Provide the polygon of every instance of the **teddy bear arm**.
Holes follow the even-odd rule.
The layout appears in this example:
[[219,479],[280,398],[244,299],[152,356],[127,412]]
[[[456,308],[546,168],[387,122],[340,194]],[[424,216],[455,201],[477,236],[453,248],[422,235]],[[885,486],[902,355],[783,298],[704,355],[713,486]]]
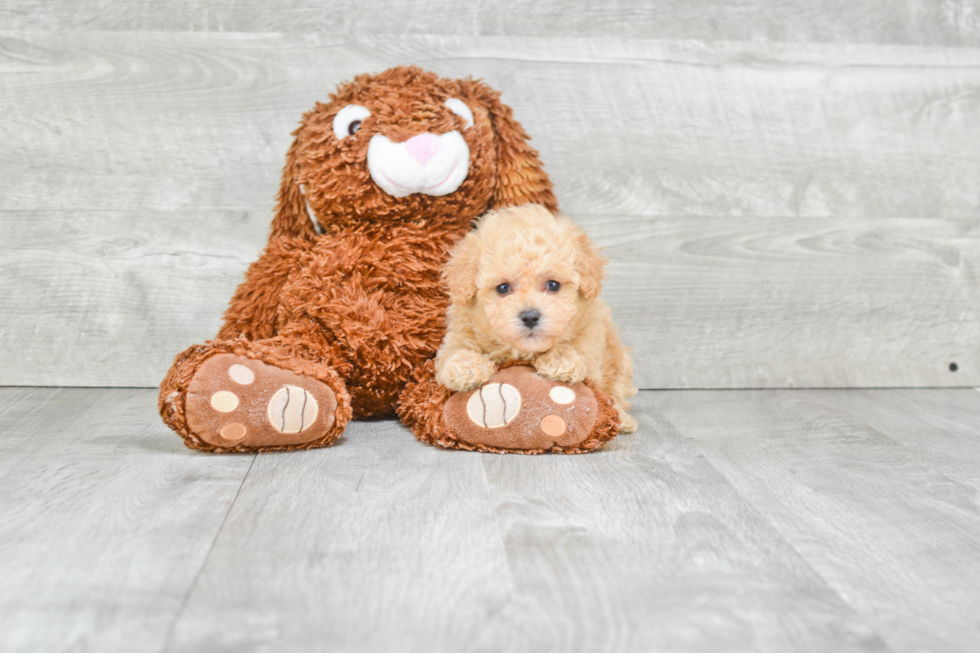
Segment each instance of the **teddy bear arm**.
[[302,251],[303,244],[283,240],[270,243],[259,259],[252,263],[246,273],[246,278],[238,287],[223,316],[223,324],[216,337],[220,339],[232,339],[243,335],[249,341],[275,336],[277,315],[284,287]]

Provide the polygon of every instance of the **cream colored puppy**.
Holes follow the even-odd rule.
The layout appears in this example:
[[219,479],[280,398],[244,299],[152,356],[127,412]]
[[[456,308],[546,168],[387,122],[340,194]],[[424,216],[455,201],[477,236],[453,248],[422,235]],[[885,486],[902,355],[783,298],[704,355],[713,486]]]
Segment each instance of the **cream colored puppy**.
[[497,370],[497,364],[514,359],[531,361],[538,373],[556,382],[575,383],[588,379],[598,384],[617,406],[624,433],[636,431],[637,421],[627,413],[630,405],[627,399],[637,392],[632,386],[633,365],[613,323],[609,306],[599,298],[605,262],[585,233],[563,215],[555,216],[542,206],[531,204],[487,213],[456,247],[442,274],[450,293],[448,330],[436,358],[436,380],[453,391],[465,391],[485,384]]

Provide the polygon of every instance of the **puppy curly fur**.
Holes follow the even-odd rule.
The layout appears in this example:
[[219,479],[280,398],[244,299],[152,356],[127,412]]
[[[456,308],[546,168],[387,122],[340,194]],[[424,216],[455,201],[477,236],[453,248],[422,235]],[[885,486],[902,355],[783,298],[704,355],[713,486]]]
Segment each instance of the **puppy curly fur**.
[[437,382],[453,391],[464,391],[485,384],[503,363],[514,360],[531,362],[539,374],[555,381],[574,383],[588,379],[596,383],[612,399],[622,422],[622,432],[635,432],[638,423],[629,413],[629,398],[637,392],[632,383],[633,366],[626,348],[622,345],[608,305],[599,298],[606,261],[586,235],[564,215],[554,215],[544,206],[530,204],[491,212],[478,221],[475,229],[457,244],[442,274],[450,295],[447,332],[435,361]]

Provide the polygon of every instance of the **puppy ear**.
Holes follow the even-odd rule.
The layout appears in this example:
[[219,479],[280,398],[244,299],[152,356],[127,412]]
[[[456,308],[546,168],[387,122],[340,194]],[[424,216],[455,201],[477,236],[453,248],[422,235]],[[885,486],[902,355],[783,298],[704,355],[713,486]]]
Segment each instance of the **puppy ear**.
[[600,255],[599,250],[583,231],[575,226],[576,258],[575,269],[579,276],[579,289],[583,296],[590,299],[598,297],[601,292],[601,286],[605,273],[606,258]]
[[494,209],[531,203],[543,205],[554,214],[558,208],[551,181],[543,169],[537,151],[528,144],[530,138],[519,123],[515,120],[511,108],[500,102],[500,93],[475,80],[469,79],[460,82],[463,92],[487,109],[495,139],[497,166],[496,184],[489,208]]
[[451,303],[459,305],[467,303],[477,292],[476,279],[478,268],[478,262],[482,249],[478,236],[471,231],[455,246],[450,259],[443,269],[442,278],[448,289]]
[[276,214],[272,222],[271,233],[271,238],[296,237],[313,238],[317,232],[313,222],[307,210],[307,204],[299,186],[299,168],[296,154],[299,147],[298,129],[294,134],[295,138],[288,152],[277,199]]

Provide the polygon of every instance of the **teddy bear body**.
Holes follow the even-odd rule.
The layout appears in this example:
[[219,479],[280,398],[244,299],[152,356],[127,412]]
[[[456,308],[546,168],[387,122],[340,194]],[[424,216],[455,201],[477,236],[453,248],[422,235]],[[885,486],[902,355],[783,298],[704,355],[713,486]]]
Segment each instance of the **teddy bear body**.
[[[414,67],[398,67],[376,75],[361,75],[304,115],[287,156],[268,244],[232,298],[217,338],[179,353],[160,388],[159,407],[163,420],[192,448],[216,452],[274,451],[328,446],[341,436],[349,420],[398,416],[420,440],[452,448],[494,451],[582,453],[600,447],[618,432],[619,422],[611,400],[589,383],[554,391],[559,382],[538,377],[531,368],[505,368],[475,396],[454,395],[435,382],[432,360],[445,333],[448,298],[439,273],[476,218],[495,208],[533,203],[557,211],[551,184],[525,134],[494,90],[477,80],[448,80]],[[506,410],[507,423],[493,423],[495,396],[524,398],[519,411]]]
[[[334,231],[313,237],[313,242],[287,242],[266,255],[287,270],[273,310],[264,312],[265,324],[231,318],[217,337],[281,337],[302,342],[311,355],[328,361],[346,383],[354,419],[392,417],[404,381],[436,353],[444,333],[448,301],[439,276],[453,246],[467,231],[468,220],[449,229],[445,224],[433,234],[422,219],[402,224]],[[237,296],[228,313],[255,316],[247,296]],[[269,264],[262,259],[252,267],[261,278]]]
[[[448,302],[439,274],[453,247],[482,213],[495,208],[532,202],[557,210],[551,184],[525,134],[495,91],[476,79],[450,80],[410,66],[358,77],[303,116],[287,158],[268,244],[235,293],[216,339],[181,352],[161,385],[159,404],[162,417],[191,447],[212,451],[264,451],[327,446],[342,434],[349,419],[390,417],[400,410],[400,398],[436,352],[444,334]],[[415,405],[426,406],[429,400],[415,392]]]

